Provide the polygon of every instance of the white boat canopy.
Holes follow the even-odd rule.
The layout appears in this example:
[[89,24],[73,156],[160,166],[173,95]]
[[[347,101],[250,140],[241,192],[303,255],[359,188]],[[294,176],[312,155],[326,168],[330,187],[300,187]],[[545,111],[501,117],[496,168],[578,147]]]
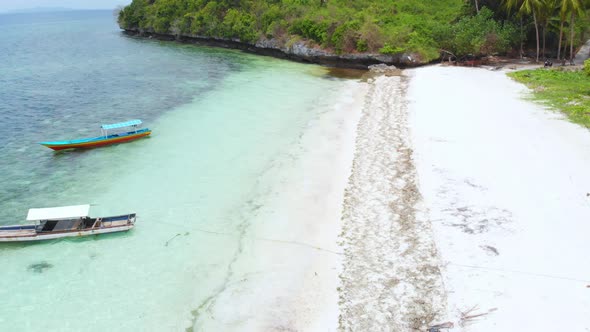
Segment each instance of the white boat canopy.
[[33,208],[29,210],[27,217],[27,221],[48,220],[64,219],[86,217],[89,213],[90,205],[78,205],[76,206],[55,207],[51,208]]
[[103,124],[100,129],[107,130],[120,128],[127,127],[136,126],[142,124],[142,121],[137,119],[136,120],[132,120],[125,122],[110,124]]

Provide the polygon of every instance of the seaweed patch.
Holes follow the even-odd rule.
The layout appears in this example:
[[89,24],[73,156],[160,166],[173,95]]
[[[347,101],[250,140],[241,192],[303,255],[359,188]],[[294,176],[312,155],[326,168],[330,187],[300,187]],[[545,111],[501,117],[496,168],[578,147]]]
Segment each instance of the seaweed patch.
[[43,261],[41,262],[32,264],[28,266],[28,270],[33,272],[36,273],[42,273],[46,270],[53,267],[53,265],[45,261]]

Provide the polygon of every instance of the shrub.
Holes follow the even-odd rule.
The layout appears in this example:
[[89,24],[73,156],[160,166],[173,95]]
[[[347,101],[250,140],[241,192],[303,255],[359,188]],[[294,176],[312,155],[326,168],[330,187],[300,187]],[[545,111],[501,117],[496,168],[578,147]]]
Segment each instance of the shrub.
[[318,23],[309,19],[302,19],[294,22],[289,30],[290,33],[299,35],[305,38],[313,40],[321,44],[325,43],[327,39],[328,35],[327,31],[328,29],[328,24],[324,22]]
[[[378,25],[368,19],[362,26],[360,30],[360,35],[361,49],[366,45],[365,51],[376,52],[384,46],[384,37],[383,33],[381,29]],[[357,46],[357,50],[362,51]]]
[[584,66],[584,70],[586,74],[590,76],[590,58],[586,60],[585,59]]
[[415,31],[409,34],[409,39],[407,43],[408,50],[419,55],[418,59],[425,61],[430,61],[439,57],[439,50],[435,41],[431,38]]
[[394,54],[403,52],[403,49],[399,47],[394,47],[387,43],[379,50],[380,53],[385,54]]
[[445,31],[446,36],[441,36],[443,48],[448,48],[457,55],[478,54],[488,54],[507,51],[510,47],[518,39],[517,30],[513,25],[507,23],[503,25],[493,19],[493,12],[484,6],[478,15],[470,17],[465,17],[460,20],[455,25],[451,26],[450,30]]
[[118,21],[119,25],[124,28],[135,28],[139,27],[141,21],[145,20],[145,7],[147,4],[143,1],[136,0],[119,12]]
[[367,52],[368,50],[368,44],[366,40],[358,40],[356,46],[356,50],[360,52]]
[[283,18],[284,13],[281,11],[280,7],[276,5],[272,5],[261,15],[260,20],[261,29],[267,32],[267,34],[271,34],[276,29],[277,23],[281,21]]
[[357,41],[359,37],[359,33],[360,23],[357,21],[350,21],[337,27],[332,34],[330,39],[331,41],[331,45],[335,47],[337,51],[345,51],[349,52],[353,50],[357,47]]
[[238,38],[244,42],[250,42],[255,41],[257,34],[255,28],[255,21],[254,17],[250,14],[234,9],[230,9],[225,16],[222,25],[222,36],[226,38]]

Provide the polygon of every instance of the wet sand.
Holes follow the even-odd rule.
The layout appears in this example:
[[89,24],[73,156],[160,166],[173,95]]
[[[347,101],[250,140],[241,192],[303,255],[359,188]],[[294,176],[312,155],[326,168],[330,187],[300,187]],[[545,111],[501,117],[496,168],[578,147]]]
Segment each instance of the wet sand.
[[343,254],[338,244],[343,196],[352,163],[355,135],[362,108],[362,102],[366,89],[366,83],[347,81],[334,91],[325,91],[325,97],[314,105],[323,111],[309,121],[303,134],[286,150],[270,164],[256,185],[257,191],[251,194],[252,199],[248,202],[250,213],[243,217],[244,222],[240,229],[239,247],[228,267],[222,284],[193,311],[194,320],[193,331],[336,331],[338,326],[338,286]]

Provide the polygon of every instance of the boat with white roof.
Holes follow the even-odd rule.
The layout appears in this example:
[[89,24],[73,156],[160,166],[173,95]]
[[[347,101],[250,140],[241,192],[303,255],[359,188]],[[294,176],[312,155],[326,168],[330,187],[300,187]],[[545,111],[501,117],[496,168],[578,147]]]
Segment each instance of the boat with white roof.
[[29,210],[27,217],[27,221],[33,221],[34,223],[23,225],[18,225],[0,226],[0,242],[17,242],[36,241],[70,237],[77,237],[108,233],[127,231],[134,227],[136,217],[136,213],[114,216],[93,218],[89,216],[90,205],[77,205],[72,206],[45,208],[34,208]]

